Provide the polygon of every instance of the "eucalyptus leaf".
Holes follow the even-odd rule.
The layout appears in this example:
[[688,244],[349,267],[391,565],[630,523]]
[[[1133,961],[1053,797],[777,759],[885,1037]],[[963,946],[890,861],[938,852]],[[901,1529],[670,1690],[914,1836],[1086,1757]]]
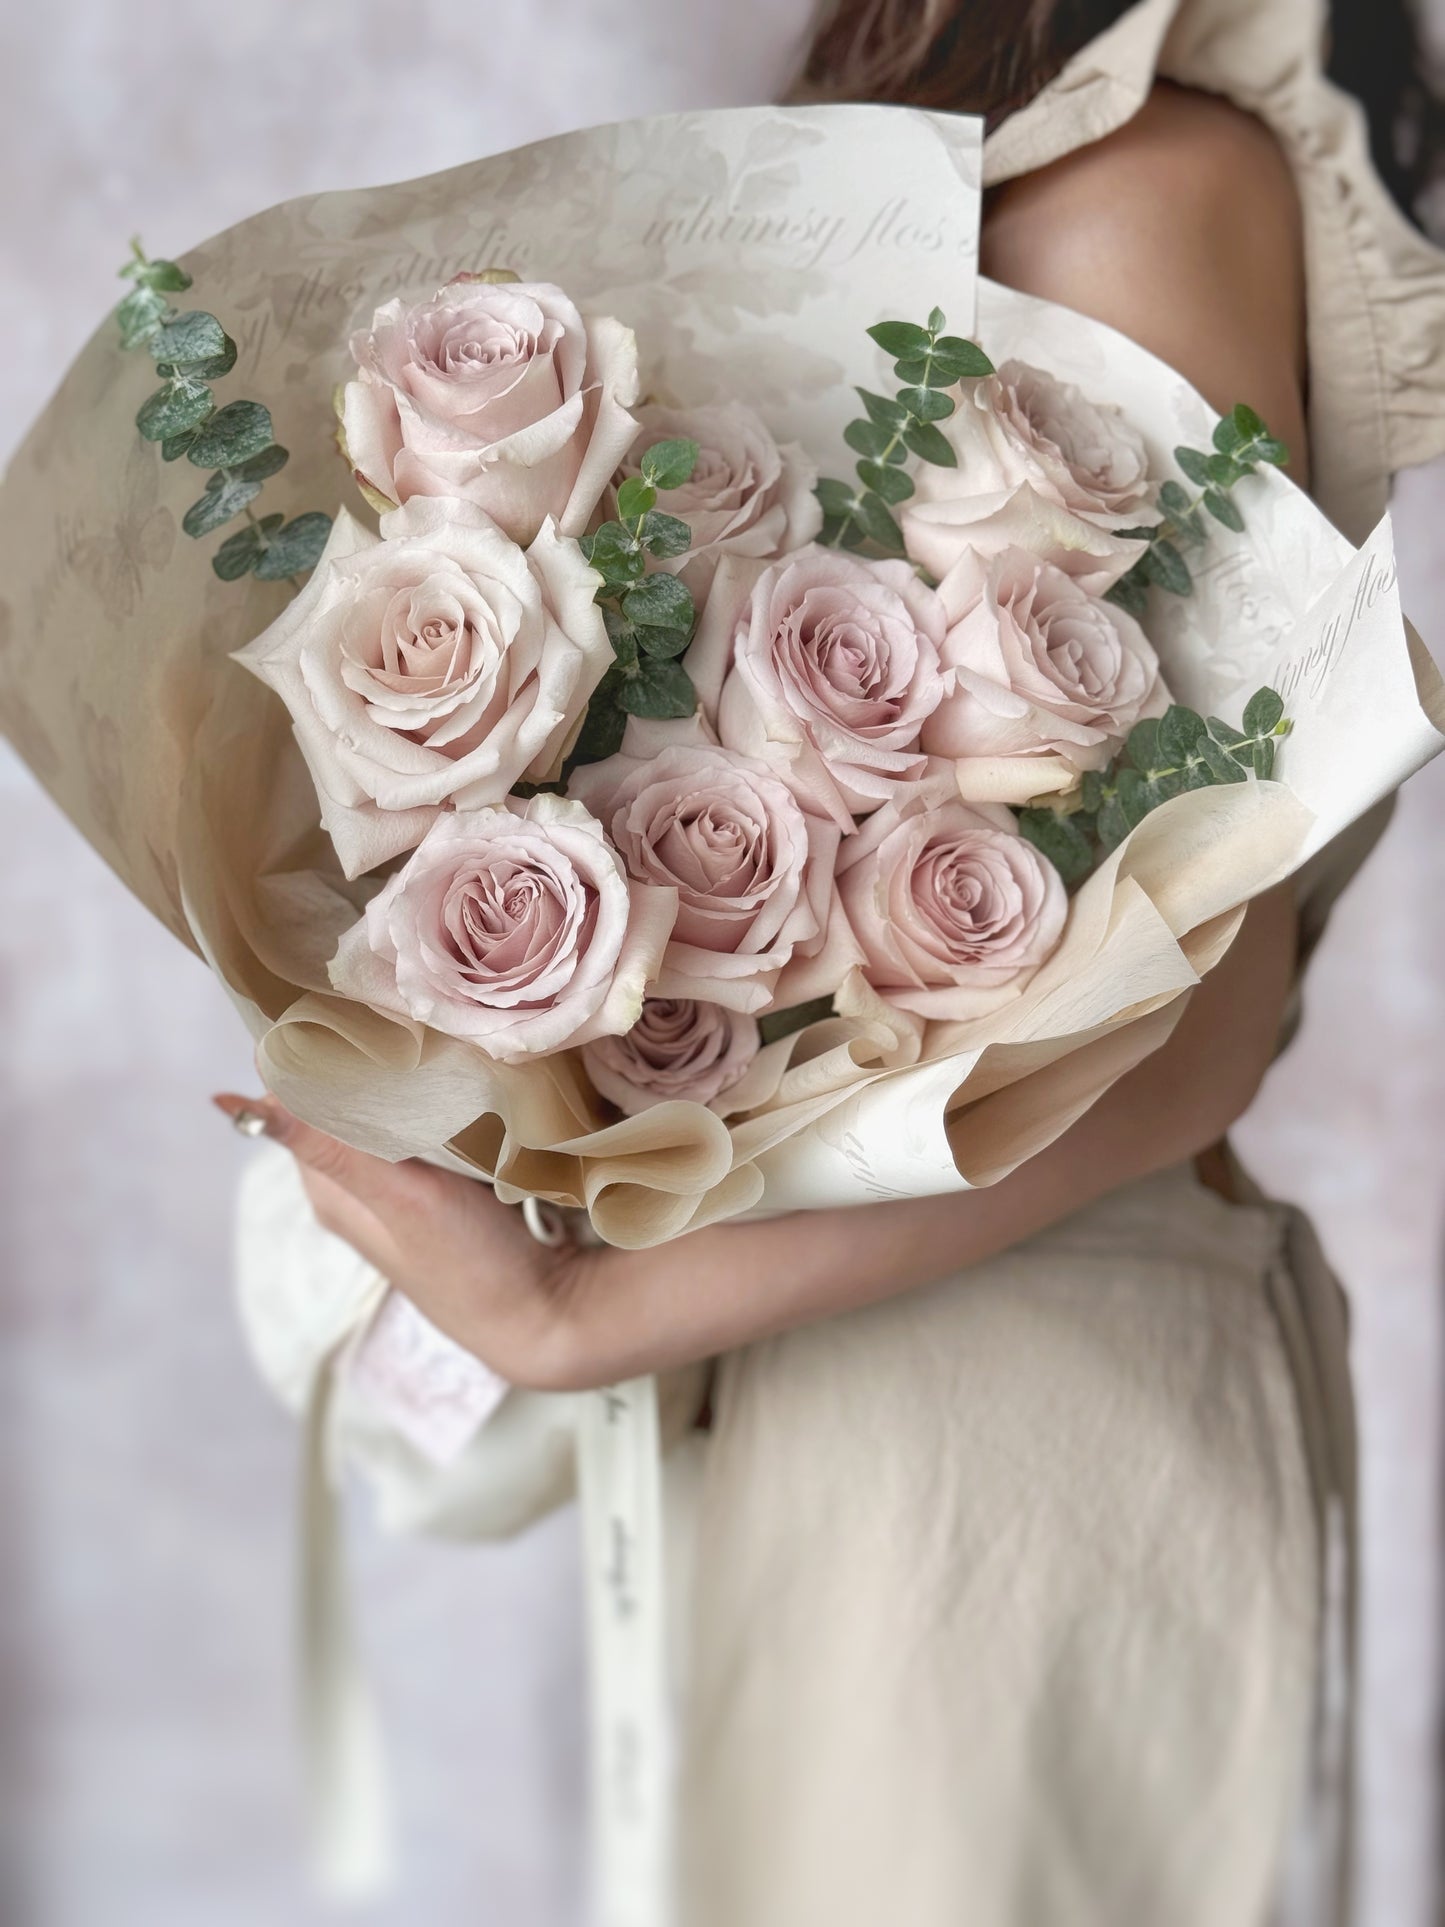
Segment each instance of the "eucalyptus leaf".
[[1252,440],[1265,436],[1268,432],[1264,422],[1257,412],[1241,401],[1236,404],[1232,412],[1231,419],[1242,440]]
[[929,331],[914,324],[900,321],[884,321],[867,329],[868,336],[887,354],[896,358],[921,355],[927,352],[933,341]]
[[172,380],[149,397],[136,415],[136,427],[144,438],[151,441],[163,441],[196,427],[212,413],[213,399],[209,386],[182,377]]
[[912,497],[915,492],[915,484],[903,468],[861,459],[856,466],[859,477],[866,489],[871,489],[892,506]]
[[183,531],[190,537],[199,538],[212,532],[242,512],[260,492],[261,483],[237,479],[222,472],[212,476],[201,497],[186,511],[181,524]]
[[1182,766],[1199,753],[1199,746],[1206,733],[1204,721],[1195,711],[1182,705],[1171,704],[1159,722],[1158,739],[1162,767]]
[[1278,692],[1269,687],[1262,687],[1250,699],[1244,709],[1242,721],[1245,735],[1255,737],[1268,736],[1274,731],[1284,716],[1284,703]]
[[1245,527],[1244,519],[1239,509],[1229,496],[1214,488],[1207,488],[1203,498],[1203,506],[1217,521],[1235,532],[1242,532]]
[[1192,586],[1192,578],[1188,566],[1178,548],[1171,541],[1159,540],[1152,545],[1141,559],[1140,566],[1149,580],[1173,594],[1188,595]]
[[671,659],[681,656],[688,648],[692,639],[692,626],[670,628],[643,626],[636,630],[636,641],[643,653],[655,659]]
[[925,387],[905,387],[899,391],[900,415],[927,422],[947,419],[955,412],[956,404],[952,397],[942,390]]
[[248,525],[224,541],[212,559],[212,566],[216,575],[226,581],[236,580],[252,571],[265,551],[265,541],[258,528]]
[[648,719],[681,719],[694,715],[697,705],[696,691],[685,669],[676,660],[650,661],[641,667],[636,675],[621,679],[617,694],[618,703],[629,714]]
[[675,576],[662,572],[650,575],[623,598],[622,613],[628,621],[637,627],[691,628],[696,614],[693,599],[687,587]]
[[688,522],[656,510],[649,510],[643,517],[639,532],[639,538],[649,554],[659,559],[670,559],[686,554],[692,545],[692,532]]
[[826,515],[844,518],[851,514],[857,499],[857,490],[850,484],[831,478],[823,478],[817,484],[815,493]]
[[1236,456],[1216,454],[1205,459],[1206,478],[1211,485],[1221,490],[1228,490],[1243,478],[1245,472]]
[[680,488],[689,480],[696,465],[700,451],[698,443],[690,438],[671,438],[654,444],[644,451],[640,463],[642,478],[658,491]]
[[182,367],[211,360],[224,354],[227,337],[219,321],[213,315],[200,311],[191,311],[180,316],[157,331],[148,344],[155,361]]
[[946,317],[944,313],[939,307],[935,306],[930,312],[927,324],[928,333],[936,337],[942,333],[946,325]]
[[1187,521],[1193,513],[1194,506],[1186,490],[1176,481],[1169,479],[1161,486],[1158,500],[1161,511],[1169,518],[1176,521]]
[[1199,486],[1204,486],[1208,479],[1207,464],[1208,458],[1203,452],[1189,446],[1179,446],[1174,449],[1174,460],[1189,480]]
[[1246,781],[1246,772],[1231,752],[1215,742],[1211,737],[1205,736],[1198,745],[1198,756],[1216,783],[1225,784]]
[[844,429],[844,439],[848,446],[865,457],[880,461],[902,451],[898,440],[899,432],[880,423],[855,419]]
[[1131,826],[1117,795],[1111,795],[1105,801],[1099,813],[1097,824],[1097,832],[1101,846],[1106,854],[1118,846],[1130,832]]
[[1055,868],[1066,885],[1080,881],[1090,873],[1093,867],[1094,852],[1090,839],[1072,817],[1047,808],[1032,808],[1021,811],[1018,818],[1019,831]]
[[1136,618],[1145,614],[1148,604],[1148,586],[1140,564],[1136,564],[1107,591],[1105,599],[1114,603]]
[[197,430],[193,428],[162,440],[161,447],[163,460],[170,463],[184,455]]
[[1284,442],[1272,436],[1267,435],[1256,444],[1256,452],[1260,460],[1275,466],[1285,466],[1289,460],[1289,448]]
[[[236,363],[238,352],[236,343],[226,335],[221,353],[202,361],[185,364],[184,371],[190,378],[208,381],[218,379],[229,373]],[[158,364],[157,373],[169,375],[179,372],[177,368],[169,364]]]
[[902,400],[895,400],[858,387],[855,392],[859,395],[869,419],[890,429],[903,426],[907,422],[909,410]]
[[168,311],[168,305],[161,296],[144,287],[138,287],[125,297],[115,311],[121,334],[122,348],[129,349],[135,347],[157,330],[162,319]]
[[657,500],[657,489],[641,477],[633,476],[623,481],[617,492],[617,505],[619,516],[629,522],[638,520],[654,508]]
[[934,370],[944,378],[942,384],[930,378],[928,386],[949,385],[958,380],[983,377],[994,373],[994,365],[989,357],[976,343],[958,336],[943,336],[934,343],[932,357]]
[[229,467],[232,474],[246,480],[264,481],[285,467],[290,458],[289,452],[285,447],[272,443],[241,463]]
[[940,430],[933,423],[919,423],[908,428],[904,434],[904,441],[909,451],[930,464],[949,468],[957,466],[957,456],[952,446]]
[[1254,772],[1263,781],[1271,778],[1274,769],[1276,750],[1276,744],[1271,738],[1267,737],[1255,741],[1252,746]]
[[604,760],[614,755],[621,749],[627,718],[618,701],[619,679],[614,671],[609,671],[591,698],[586,716],[569,760],[571,764],[584,764]]
[[1135,768],[1147,774],[1163,767],[1174,759],[1163,755],[1160,746],[1160,721],[1155,718],[1146,718],[1135,724],[1128,734],[1126,745],[1128,755]]
[[192,285],[192,278],[175,263],[163,258],[130,264],[129,271],[138,283],[149,289],[164,293],[184,291]]
[[331,517],[323,512],[309,512],[299,516],[282,526],[272,538],[266,554],[255,571],[260,580],[281,580],[307,573],[315,566],[325,547],[332,525]]
[[903,554],[904,546],[901,530],[886,503],[875,492],[867,491],[860,497],[854,513],[855,523],[870,540],[890,554]]
[[1232,455],[1239,447],[1244,438],[1231,417],[1226,416],[1217,423],[1212,435],[1213,447],[1219,452],[1226,455]]
[[217,411],[194,438],[187,451],[187,458],[195,466],[206,469],[235,468],[273,445],[273,429],[270,411],[263,405],[254,401],[236,400]]
[[1210,737],[1225,748],[1233,748],[1245,742],[1246,738],[1243,733],[1217,717],[1209,716],[1206,726]]

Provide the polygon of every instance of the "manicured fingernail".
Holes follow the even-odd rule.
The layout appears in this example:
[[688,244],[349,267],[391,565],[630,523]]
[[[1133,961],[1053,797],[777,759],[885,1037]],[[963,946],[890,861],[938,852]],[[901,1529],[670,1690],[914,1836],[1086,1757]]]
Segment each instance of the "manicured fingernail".
[[234,1128],[241,1134],[248,1137],[257,1137],[270,1133],[270,1122],[258,1102],[228,1093],[214,1094],[211,1101],[229,1120]]

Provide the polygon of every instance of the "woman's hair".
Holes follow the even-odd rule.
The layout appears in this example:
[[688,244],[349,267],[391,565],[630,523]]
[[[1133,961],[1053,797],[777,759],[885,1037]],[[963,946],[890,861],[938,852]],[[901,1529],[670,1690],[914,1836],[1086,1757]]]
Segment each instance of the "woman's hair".
[[[991,128],[1034,97],[1089,41],[1125,15],[1136,0],[836,0],[815,36],[793,97],[806,100],[876,100],[982,114]],[[1445,175],[1445,104],[1422,48],[1415,13],[1408,0],[1332,0],[1330,71],[1337,83],[1357,96],[1368,110],[1376,166],[1403,208],[1420,216],[1426,191]]]

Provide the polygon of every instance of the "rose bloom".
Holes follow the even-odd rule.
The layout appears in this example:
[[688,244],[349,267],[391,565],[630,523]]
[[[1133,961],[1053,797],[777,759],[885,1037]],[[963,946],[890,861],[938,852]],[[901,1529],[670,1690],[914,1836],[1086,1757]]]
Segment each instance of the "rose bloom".
[[965,555],[938,589],[952,620],[941,651],[944,664],[955,672],[952,690],[924,725],[923,746],[931,754],[956,760],[959,787],[965,798],[1020,803],[1046,791],[1069,788],[1081,770],[1102,767],[1141,716],[1162,714],[1168,702],[1157,659],[1142,629],[1124,610],[1084,592],[1071,577],[1022,550],[1009,549],[989,558]]
[[420,498],[383,518],[378,540],[342,511],[310,580],[271,626],[236,657],[282,696],[320,795],[323,820],[348,876],[356,876],[415,846],[441,808],[499,803],[519,780],[551,776],[613,654],[594,597],[596,579],[576,546],[545,524],[528,551],[521,550],[480,511],[468,504]]
[[565,535],[581,535],[635,434],[636,344],[631,331],[609,317],[584,320],[569,298],[553,284],[487,282],[463,276],[420,304],[394,299],[376,311],[371,326],[351,339],[359,376],[345,386],[341,435],[358,479],[390,502],[403,503],[417,495],[458,497],[480,505],[517,541],[528,542],[550,514]]
[[740,1080],[761,1047],[756,1020],[711,1003],[663,997],[648,997],[636,1024],[625,1035],[603,1038],[582,1048],[582,1063],[596,1090],[630,1116],[661,1102],[685,1100],[708,1105]]
[[696,741],[663,748],[645,760],[624,753],[575,771],[568,787],[603,823],[631,878],[677,891],[678,916],[652,992],[665,999],[700,999],[743,1012],[806,1001],[834,991],[856,958],[837,910],[832,876],[841,833],[833,822],[805,811],[776,772],[752,758]]
[[641,1011],[645,987],[655,975],[677,909],[675,892],[629,882],[601,827],[581,805],[543,793],[525,805],[441,815],[413,855],[372,900],[361,923],[344,936],[329,971],[334,989],[379,1011],[404,1016],[476,1046],[500,1062],[559,1050],[630,1029]]
[[661,566],[681,575],[695,596],[701,599],[710,585],[720,557],[724,552],[768,560],[812,541],[821,527],[822,510],[813,492],[818,470],[797,444],[778,445],[756,413],[743,403],[731,402],[682,410],[649,405],[636,411],[641,431],[622,473],[634,476],[645,448],[663,439],[686,438],[698,443],[699,455],[691,478],[677,489],[659,491],[657,509],[689,523],[693,538],[691,549]]
[[852,927],[866,958],[861,974],[885,1001],[930,1020],[960,1020],[975,1017],[1016,996],[1059,942],[1068,904],[1060,875],[1018,831],[1011,812],[995,805],[967,806],[936,781],[906,791],[867,820],[840,856],[839,889]]
[[725,745],[778,764],[806,806],[830,815],[846,833],[852,829],[852,814],[870,811],[926,768],[918,747],[921,727],[946,693],[938,656],[946,625],[943,605],[906,562],[865,560],[833,550],[812,546],[765,569],[737,617],[729,668],[717,704],[717,732]]
[[1141,539],[1123,537],[1056,504],[1025,483],[987,494],[917,494],[897,511],[908,556],[940,581],[967,555],[993,556],[1007,549],[1024,549],[1057,567],[1091,593],[1102,595],[1132,567],[1148,545]]

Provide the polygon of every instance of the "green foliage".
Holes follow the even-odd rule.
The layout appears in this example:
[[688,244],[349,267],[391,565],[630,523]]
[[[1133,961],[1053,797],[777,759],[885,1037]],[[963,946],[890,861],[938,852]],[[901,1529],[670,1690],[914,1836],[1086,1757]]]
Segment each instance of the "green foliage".
[[616,489],[617,516],[580,541],[583,554],[601,580],[596,593],[615,658],[594,694],[568,767],[602,760],[619,750],[628,715],[654,719],[681,719],[694,714],[698,697],[680,659],[694,638],[696,611],[692,595],[681,579],[663,570],[649,570],[649,561],[667,561],[687,553],[693,540],[687,522],[655,508],[659,492],[681,487],[691,476],[700,451],[695,440],[676,438],[652,444],[641,456],[638,475],[626,479]]
[[1148,541],[1149,548],[1109,592],[1109,598],[1137,619],[1146,609],[1149,589],[1154,585],[1178,596],[1190,593],[1194,580],[1179,545],[1195,546],[1207,539],[1206,515],[1236,533],[1244,531],[1245,521],[1231,491],[1262,464],[1281,467],[1288,459],[1287,447],[1271,435],[1258,413],[1241,402],[1215,426],[1210,451],[1181,445],[1173,452],[1181,472],[1199,491],[1193,497],[1173,478],[1163,484],[1156,499],[1161,522],[1137,529],[1119,530],[1120,534]]
[[145,439],[159,444],[166,463],[184,458],[210,473],[203,492],[181,519],[184,532],[199,539],[244,514],[247,526],[221,544],[212,562],[218,577],[230,581],[251,573],[264,580],[294,580],[314,567],[331,529],[330,517],[314,512],[285,523],[281,515],[256,516],[250,508],[265,481],[287,464],[288,451],[274,442],[270,412],[260,403],[236,400],[217,410],[210,384],[229,373],[237,360],[237,347],[216,317],[202,310],[177,313],[165,297],[189,289],[192,279],[174,262],[148,259],[137,240],[132,242],[132,258],[119,273],[133,285],[115,310],[123,349],[147,348],[162,384],[139,408],[135,425]]
[[1271,777],[1277,745],[1291,728],[1278,692],[1263,687],[1245,705],[1242,730],[1174,703],[1161,718],[1145,719],[1134,726],[1121,753],[1102,770],[1086,772],[1071,807],[1029,807],[1017,813],[1020,831],[1055,866],[1067,886],[1076,885],[1091,873],[1100,857],[1111,851],[1158,806],[1189,790]]
[[915,483],[905,468],[910,457],[939,466],[956,466],[956,452],[937,424],[951,417],[957,404],[947,391],[959,382],[993,373],[993,363],[974,342],[945,334],[946,316],[936,307],[924,326],[904,321],[882,321],[866,331],[875,344],[894,359],[894,376],[902,385],[893,397],[859,387],[864,413],[846,425],[843,439],[858,457],[855,484],[824,477],[815,490],[825,515],[821,540],[828,545],[892,556],[904,553],[903,535],[892,510],[915,494]]
[[758,1020],[762,1043],[767,1045],[800,1031],[835,1014],[831,996],[825,996],[803,1004],[764,1014]]

